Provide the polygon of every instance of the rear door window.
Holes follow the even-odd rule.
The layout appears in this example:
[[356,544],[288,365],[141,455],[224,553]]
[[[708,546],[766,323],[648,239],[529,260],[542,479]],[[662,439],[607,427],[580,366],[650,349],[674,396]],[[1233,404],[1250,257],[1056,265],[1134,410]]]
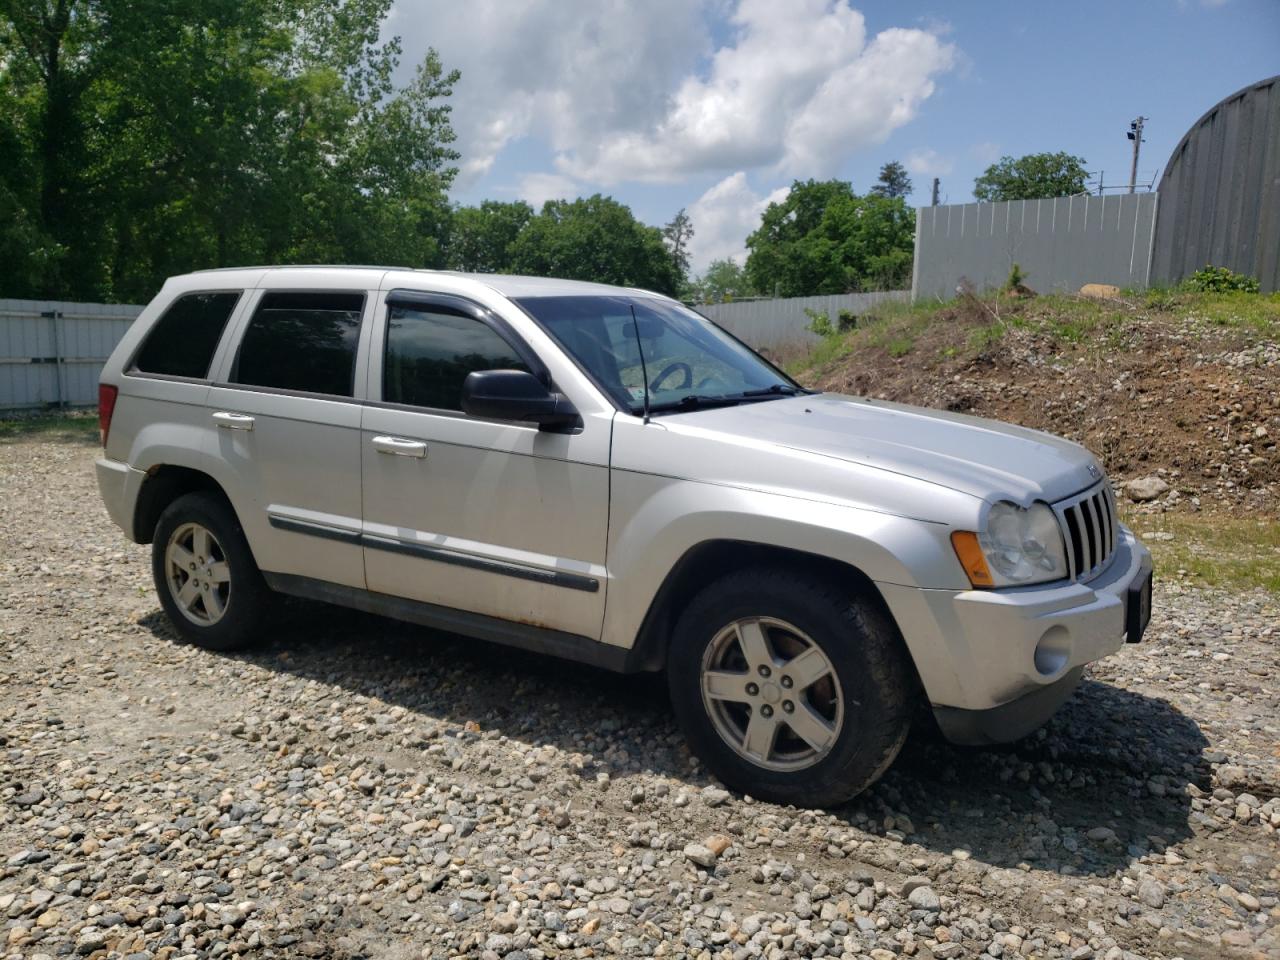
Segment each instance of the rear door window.
[[244,333],[232,377],[232,383],[345,397],[352,396],[357,345],[365,294],[340,292],[270,292],[264,295]]
[[133,368],[139,372],[169,376],[203,379],[207,377],[212,358],[227,323],[241,295],[241,291],[189,293],[179,298],[169,307],[155,324],[135,357]]

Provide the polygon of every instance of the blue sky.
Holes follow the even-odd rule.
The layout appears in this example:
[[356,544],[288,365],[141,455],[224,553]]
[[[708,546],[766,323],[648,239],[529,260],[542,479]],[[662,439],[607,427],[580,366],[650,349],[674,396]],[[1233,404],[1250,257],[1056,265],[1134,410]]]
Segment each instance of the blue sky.
[[1127,181],[1130,157],[1128,122],[1140,114],[1148,118],[1139,180],[1156,176],[1188,127],[1218,100],[1245,85],[1280,72],[1280,0],[1078,0],[1073,3],[1002,0],[920,3],[841,0],[442,0],[398,0],[386,27],[403,38],[406,71],[433,45],[446,65],[463,71],[453,100],[463,171],[452,193],[458,203],[523,198],[531,202],[603,192],[629,204],[640,219],[659,226],[684,206],[694,218],[694,269],[718,256],[743,256],[742,243],[768,200],[780,198],[794,177],[840,177],[864,192],[887,159],[906,163],[917,188],[912,203],[927,203],[931,178],[940,177],[943,203],[971,201],[973,178],[1000,155],[1063,150],[1085,157],[1090,172],[1104,171],[1107,184]]

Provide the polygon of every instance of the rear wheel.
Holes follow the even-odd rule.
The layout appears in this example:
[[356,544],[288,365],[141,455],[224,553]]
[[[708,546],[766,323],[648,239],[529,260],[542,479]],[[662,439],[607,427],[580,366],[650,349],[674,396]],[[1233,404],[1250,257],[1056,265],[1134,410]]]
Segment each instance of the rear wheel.
[[667,671],[674,709],[698,757],[727,785],[762,799],[807,806],[830,806],[846,801],[874,782],[891,765],[908,733],[913,706],[911,671],[898,631],[876,605],[849,595],[848,588],[780,570],[757,568],[734,573],[702,590],[677,623]]
[[207,493],[190,493],[175,499],[159,516],[152,543],[152,565],[158,596],[167,615],[181,635],[195,645],[214,650],[231,650],[245,645],[254,639],[270,593],[254,561],[236,516],[225,500]]

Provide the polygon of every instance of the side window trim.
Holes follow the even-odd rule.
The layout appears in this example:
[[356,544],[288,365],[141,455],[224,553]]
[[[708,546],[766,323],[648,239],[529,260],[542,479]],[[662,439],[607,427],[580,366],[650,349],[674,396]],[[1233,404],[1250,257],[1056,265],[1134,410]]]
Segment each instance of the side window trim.
[[[386,342],[391,306],[418,306],[442,310],[477,321],[488,327],[511,347],[535,375],[550,389],[555,389],[548,370],[540,357],[505,319],[480,303],[460,295],[410,290],[394,289],[387,293],[380,325],[382,333],[379,354],[385,360]],[[379,370],[377,399],[383,400],[382,388],[385,371]]]
[[[221,353],[237,332],[243,309],[254,291],[239,287],[226,287],[189,290],[183,291],[177,294],[164,306],[159,315],[139,341],[122,367],[123,376],[166,380],[171,382],[206,384],[214,382],[218,371]],[[210,357],[210,362],[203,377],[191,377],[142,371],[137,366],[138,359],[166,315],[183,299],[194,296],[218,294],[237,294],[237,300],[224,324],[219,338]]]

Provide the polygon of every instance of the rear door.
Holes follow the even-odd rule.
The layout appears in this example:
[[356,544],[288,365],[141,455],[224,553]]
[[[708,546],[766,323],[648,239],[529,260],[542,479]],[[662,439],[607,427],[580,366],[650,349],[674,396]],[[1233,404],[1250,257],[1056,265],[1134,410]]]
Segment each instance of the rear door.
[[374,292],[313,275],[307,288],[258,290],[221,379],[211,387],[206,406],[216,430],[217,456],[229,465],[233,477],[230,494],[260,568],[265,572],[311,578],[354,587],[365,586],[362,551],[359,543],[361,502],[360,423],[364,364],[358,363],[369,326],[362,321],[372,307]]
[[580,403],[583,425],[571,433],[545,432],[530,424],[489,421],[470,417],[461,410],[461,385],[469,371],[524,368],[551,382],[550,374],[525,340],[496,312],[461,296],[392,291],[376,313],[371,348],[370,404],[366,407],[362,438],[365,559],[369,590],[595,639],[600,635],[605,599],[605,556],[608,516],[608,458],[612,414]]

